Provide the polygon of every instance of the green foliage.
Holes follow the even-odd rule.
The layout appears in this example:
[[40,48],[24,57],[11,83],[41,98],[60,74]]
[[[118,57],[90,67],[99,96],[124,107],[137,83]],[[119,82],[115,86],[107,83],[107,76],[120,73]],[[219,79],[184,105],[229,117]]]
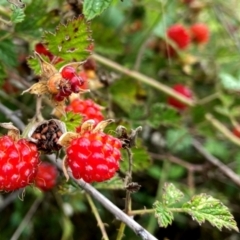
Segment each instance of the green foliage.
[[223,85],[223,87],[229,90],[233,90],[236,91],[240,89],[240,79],[238,78],[236,78],[228,73],[221,73],[219,77],[220,77],[222,85]]
[[216,227],[220,230],[224,227],[228,228],[230,230],[232,229],[238,232],[238,228],[234,219],[228,208],[224,205],[219,200],[214,198],[211,196],[205,194],[201,194],[193,197],[190,201],[182,205],[183,210],[190,214],[194,220],[195,220],[200,224],[201,224],[206,221],[209,221],[212,225]]
[[67,131],[71,132],[75,132],[77,127],[79,127],[81,123],[82,119],[82,118],[81,114],[75,114],[74,112],[70,111],[71,112],[67,112],[63,117],[62,115],[61,121],[63,121],[66,125]]
[[166,142],[169,149],[170,149],[174,152],[182,151],[191,146],[192,141],[192,137],[191,136],[187,131],[187,130],[183,128],[181,129],[172,129],[168,130],[166,138]]
[[180,122],[181,118],[180,114],[178,113],[176,109],[172,108],[160,103],[155,103],[157,104],[152,105],[150,109],[150,113],[147,120],[152,127],[157,128],[161,125],[167,125],[174,126],[178,126]]
[[[0,62],[8,67],[16,67],[17,63],[16,47],[13,42],[9,39],[5,39],[1,41],[0,42]],[[6,33],[2,31],[0,33],[4,35]]]
[[98,189],[115,190],[123,190],[124,188],[124,184],[123,179],[122,179],[117,175],[116,174],[113,178],[107,181],[102,182],[98,183],[95,183],[94,186],[95,187]]
[[108,8],[112,1],[113,0],[86,0],[84,1],[83,10],[84,15],[88,21],[99,15],[106,9]]
[[183,204],[181,208],[175,208],[171,205],[177,204],[183,197],[185,195],[172,184],[165,184],[162,198],[162,202],[157,201],[153,206],[155,211],[155,215],[157,218],[160,226],[165,227],[172,223],[173,219],[173,212],[186,212],[192,216],[193,220],[197,221],[200,225],[206,221],[209,221],[212,225],[220,230],[225,227],[231,230],[232,229],[238,232],[238,228],[232,214],[230,213],[229,209],[218,200],[206,194],[202,194],[193,196],[191,200]]
[[11,10],[13,11],[11,17],[11,21],[14,23],[19,23],[23,21],[25,17],[24,10],[23,8],[20,8],[14,5],[11,5]]
[[91,36],[88,22],[82,17],[78,17],[70,21],[68,21],[66,25],[60,24],[57,28],[55,33],[46,32],[44,35],[44,41],[51,53],[69,62],[74,61],[81,61],[85,60],[89,56],[90,50],[87,49],[91,43]]

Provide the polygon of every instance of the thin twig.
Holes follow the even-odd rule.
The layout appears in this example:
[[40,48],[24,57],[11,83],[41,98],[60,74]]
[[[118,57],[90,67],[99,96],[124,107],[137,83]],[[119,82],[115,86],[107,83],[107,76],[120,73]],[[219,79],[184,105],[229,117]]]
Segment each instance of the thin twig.
[[1,103],[0,104],[0,112],[4,113],[8,119],[9,118],[20,130],[23,130],[25,127],[24,123],[15,115],[13,111],[12,111],[6,107]]
[[15,191],[7,196],[1,203],[0,201],[0,212],[6,207],[10,204],[20,195],[21,195],[24,190],[20,189],[22,190]]
[[40,204],[41,203],[43,199],[41,198],[37,198],[34,202],[29,210],[23,219],[21,223],[16,230],[12,236],[10,240],[15,240],[19,239],[20,236],[25,227],[27,226],[37,209]]
[[92,199],[89,194],[85,194],[89,204],[96,219],[99,227],[101,231],[102,235],[102,239],[105,240],[109,240],[104,224],[102,221],[97,209]]
[[219,168],[219,170],[231,179],[236,185],[240,186],[240,179],[239,175],[238,175],[232,170],[224,164],[218,159],[205,150],[201,143],[194,139],[192,143],[196,150],[210,162],[210,163]]
[[133,71],[122,66],[117,63],[110,60],[106,58],[96,54],[94,54],[92,55],[95,60],[111,68],[137,80],[147,84],[163,92],[168,95],[173,97],[181,102],[182,102],[189,106],[194,106],[195,104],[196,103],[192,100],[180,94],[173,90],[169,87],[157,81],[138,72],[134,71]]

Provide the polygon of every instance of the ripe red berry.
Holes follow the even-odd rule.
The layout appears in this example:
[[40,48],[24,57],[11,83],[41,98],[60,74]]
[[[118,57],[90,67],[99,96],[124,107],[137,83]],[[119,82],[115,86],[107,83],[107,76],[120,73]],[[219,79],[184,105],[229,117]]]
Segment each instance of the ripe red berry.
[[199,44],[204,44],[208,42],[209,40],[209,35],[210,35],[208,26],[203,23],[197,23],[193,25],[190,28],[191,37],[193,41]]
[[66,151],[67,159],[67,164],[72,171],[73,176],[77,179],[81,178],[87,182],[101,182],[109,179],[113,177],[116,172],[119,168],[119,161],[121,157],[120,148],[121,148],[121,144],[120,140],[102,132],[98,133],[93,133],[85,132],[82,136],[77,138],[72,141]]
[[69,66],[67,66],[63,68],[61,72],[62,77],[69,80],[75,76],[76,76],[76,71],[73,67]]
[[37,148],[34,144],[29,142],[25,139],[21,139],[15,142],[10,136],[4,136],[0,138],[0,190],[7,191],[11,191],[19,189],[25,187],[29,185],[34,181],[37,171],[37,167],[40,161],[39,158],[39,154]]
[[100,109],[99,105],[98,105],[93,101],[89,99],[88,100],[74,99],[66,109],[66,111],[71,111],[75,113],[81,113],[79,114],[83,115],[83,121],[90,120],[88,119],[92,119],[94,120],[96,124],[103,120],[104,118],[104,117]]
[[56,184],[57,180],[58,172],[55,166],[51,164],[46,162],[42,162],[38,167],[37,175],[36,176],[35,181],[35,185],[40,189],[43,191],[47,191],[52,189]]
[[81,86],[82,86],[84,82],[82,78],[79,76],[74,76],[74,77],[70,79],[71,87],[72,92],[77,93],[79,93],[80,89],[81,91]]
[[240,128],[236,127],[232,130],[232,132],[236,137],[240,138]]
[[168,28],[167,32],[167,36],[174,42],[175,42],[179,49],[184,49],[188,47],[190,43],[190,37],[188,32],[186,28],[180,24],[175,24]]
[[54,56],[53,55],[42,43],[37,43],[35,46],[35,51],[40,54],[47,56],[48,56],[49,59],[52,60]]
[[[178,84],[174,86],[173,85],[173,90],[186,97],[190,99],[192,99],[193,95],[192,96],[192,91],[187,87],[183,85],[179,84]],[[172,97],[169,97],[168,100],[168,104],[180,110],[182,110],[186,109],[187,105]]]

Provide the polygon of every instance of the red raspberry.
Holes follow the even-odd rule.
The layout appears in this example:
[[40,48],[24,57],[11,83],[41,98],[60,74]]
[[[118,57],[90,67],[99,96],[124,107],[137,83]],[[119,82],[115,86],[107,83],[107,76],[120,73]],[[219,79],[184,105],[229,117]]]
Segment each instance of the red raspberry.
[[188,32],[186,28],[180,24],[175,24],[168,28],[167,33],[168,37],[174,42],[175,42],[177,46],[181,49],[183,49],[187,48],[190,42],[190,37]]
[[74,99],[66,109],[66,111],[71,111],[75,113],[79,113],[84,116],[83,121],[85,121],[91,119],[93,119],[94,120],[96,124],[103,120],[104,118],[99,106],[93,101],[89,99],[88,100]]
[[0,137],[0,190],[11,191],[19,189],[27,186],[33,182],[35,178],[37,171],[37,167],[40,161],[39,158],[39,154],[37,148],[34,144],[29,142],[25,139],[21,139],[15,142],[11,137],[7,136],[2,136],[4,137]]
[[35,46],[35,51],[40,54],[47,56],[48,56],[49,60],[52,60],[54,56],[42,43],[37,43]]
[[79,91],[80,91],[82,87],[81,87],[84,83],[83,79],[79,76],[74,76],[74,77],[70,79],[71,87],[71,91],[75,93],[79,93]]
[[58,173],[57,168],[53,165],[49,163],[45,162],[42,162],[38,167],[37,175],[36,176],[35,181],[35,185],[40,189],[43,191],[47,191],[50,190],[56,185]]
[[235,127],[232,131],[232,132],[236,137],[240,138],[240,128]]
[[[173,85],[173,89],[177,92],[186,97],[190,99],[192,99],[192,94],[191,90],[187,87],[183,85],[179,84],[178,84],[174,86]],[[186,109],[187,105],[172,97],[169,97],[168,100],[168,104],[180,110],[182,110]]]
[[81,178],[87,182],[101,182],[109,179],[113,177],[116,172],[119,168],[119,161],[121,157],[120,148],[121,148],[121,144],[120,140],[102,132],[98,133],[93,133],[85,132],[82,136],[77,138],[72,141],[66,151],[67,159],[67,164],[72,171],[73,176],[77,179]]
[[190,31],[191,35],[193,41],[199,44],[203,44],[207,43],[209,39],[209,35],[210,35],[208,26],[202,23],[197,23],[195,24],[190,27]]
[[76,71],[73,67],[69,66],[67,66],[63,68],[61,72],[62,77],[69,80],[75,76],[76,76]]

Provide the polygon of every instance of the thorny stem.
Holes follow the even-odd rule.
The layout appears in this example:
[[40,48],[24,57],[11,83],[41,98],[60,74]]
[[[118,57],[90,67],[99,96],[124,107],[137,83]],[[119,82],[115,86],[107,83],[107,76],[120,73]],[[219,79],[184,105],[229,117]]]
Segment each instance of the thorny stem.
[[189,106],[194,106],[195,104],[196,103],[192,100],[180,94],[173,90],[169,87],[155,80],[140,73],[126,68],[108,59],[96,54],[94,54],[92,55],[95,60],[113,69],[129,76],[137,80],[147,84],[167,94],[168,95],[173,97],[181,102],[182,102]]
[[92,199],[89,194],[85,194],[86,197],[89,204],[96,219],[99,227],[101,231],[102,235],[102,239],[105,240],[109,240],[104,224],[102,221],[97,209]]
[[[133,159],[133,155],[131,151],[131,149],[127,148],[126,149],[128,157],[128,171],[125,178],[125,187],[127,187],[130,182],[131,184],[132,178],[132,173]],[[130,191],[126,189],[125,207],[125,213],[128,214],[131,210],[131,193]],[[117,240],[121,240],[123,238],[124,234],[124,232],[126,224],[122,222],[121,222],[118,233],[117,238]]]
[[[139,210],[134,210],[129,213],[134,216],[137,215],[151,214],[155,212],[155,209],[143,209]],[[188,210],[181,208],[173,208],[169,207],[168,209],[173,212],[184,212],[188,213]]]
[[36,111],[35,118],[34,116],[35,121],[39,121],[39,122],[43,120],[44,119],[41,112],[42,106],[42,96],[38,96],[37,98],[36,105]]

